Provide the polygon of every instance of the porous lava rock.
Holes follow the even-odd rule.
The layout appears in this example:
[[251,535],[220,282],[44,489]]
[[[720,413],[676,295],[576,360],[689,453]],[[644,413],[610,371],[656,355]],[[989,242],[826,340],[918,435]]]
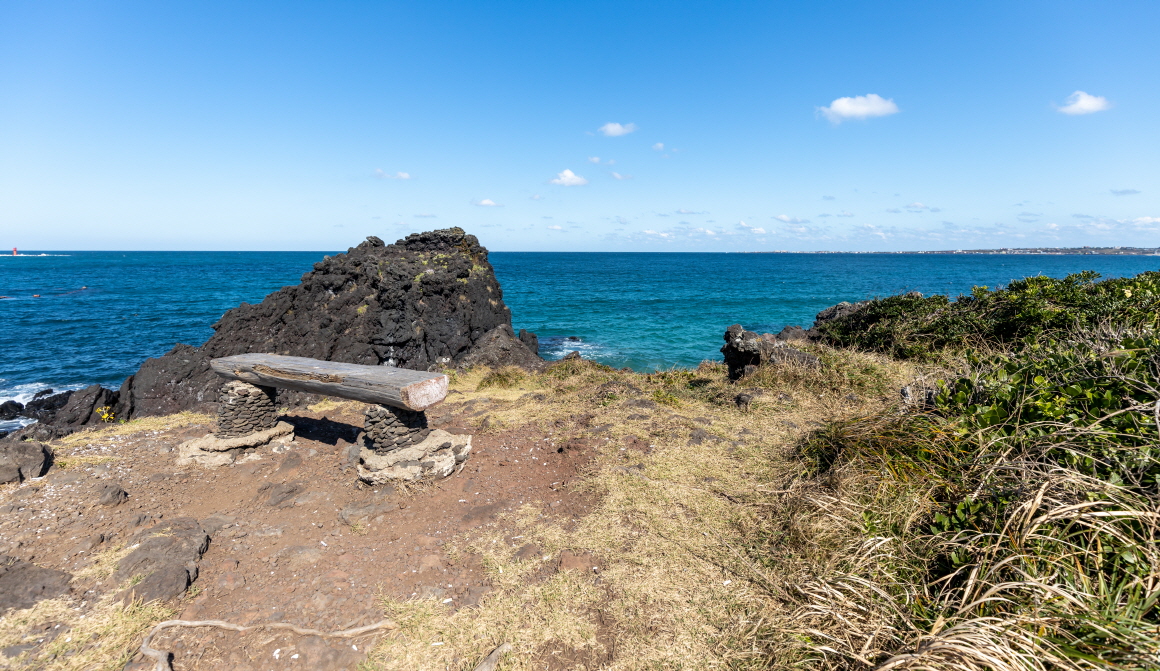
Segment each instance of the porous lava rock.
[[26,609],[45,599],[53,598],[68,592],[72,575],[66,572],[45,568],[17,558],[0,554],[0,616],[11,609]]
[[844,301],[824,309],[817,314],[810,329],[804,329],[799,326],[785,326],[774,338],[779,341],[818,341],[824,337],[818,327],[830,322],[844,318],[856,312],[866,305],[867,301],[851,303]]
[[[387,364],[421,371],[456,366],[483,337],[502,325],[511,333],[511,317],[484,247],[458,227],[410,235],[390,246],[375,236],[344,253],[320,261],[294,285],[271,294],[258,305],[243,304],[225,313],[213,327],[216,333],[201,347],[179,344],[163,357],[150,359],[120,387],[116,417],[125,418],[165,414],[188,409],[212,410],[223,381],[209,369],[209,359],[246,353],[270,353],[370,365]],[[523,352],[513,349],[513,357],[533,356],[525,344],[512,336]],[[279,392],[279,404],[291,405],[293,392]]]
[[739,323],[729,327],[724,334],[725,344],[722,349],[730,380],[737,380],[755,370],[762,365],[771,364],[787,364],[814,367],[820,366],[820,361],[814,356],[788,346],[784,342],[769,334],[760,334],[745,330]]
[[53,453],[49,447],[39,442],[33,441],[5,441],[0,443],[0,484],[21,481],[42,476],[47,472],[52,463]]
[[118,393],[96,384],[81,390],[52,393],[51,389],[38,393],[36,398],[18,410],[17,415],[37,420],[36,423],[13,432],[3,439],[7,441],[33,440],[46,441],[55,439],[89,426],[117,418],[114,413],[118,403]]
[[[487,366],[494,368],[506,365],[514,365],[532,371],[540,370],[547,364],[526,343],[524,338],[518,338],[509,324],[501,324],[483,335],[472,349],[457,361],[458,367]],[[532,341],[538,352],[538,338],[521,329],[521,333],[530,336],[527,340]]]
[[115,583],[134,581],[125,593],[126,600],[140,600],[144,602],[156,600],[165,601],[180,595],[198,577],[198,562],[208,546],[209,537],[195,519],[186,517],[173,518],[145,532],[145,536],[131,553],[119,562],[113,577]]

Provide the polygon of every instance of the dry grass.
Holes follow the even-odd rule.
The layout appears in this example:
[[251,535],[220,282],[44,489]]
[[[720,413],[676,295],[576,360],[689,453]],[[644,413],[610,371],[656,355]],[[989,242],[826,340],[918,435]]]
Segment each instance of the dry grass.
[[[41,671],[120,671],[136,651],[146,631],[155,624],[172,616],[175,611],[167,606],[156,602],[123,604],[116,600],[117,590],[106,584],[103,595],[93,603],[74,596],[64,596],[39,602],[31,608],[10,612],[0,619],[0,648],[52,638],[37,649],[0,662],[12,665],[5,667]],[[92,564],[74,575],[72,594],[82,594],[111,575],[117,563],[133,549],[117,547],[99,553]]]
[[[554,435],[608,438],[587,471],[570,486],[593,495],[598,504],[578,521],[555,518],[542,502],[533,502],[481,532],[455,540],[449,551],[479,556],[494,586],[479,608],[453,612],[436,601],[384,601],[387,616],[401,624],[400,634],[384,640],[370,655],[369,669],[470,669],[501,642],[513,645],[500,669],[581,668],[639,669],[768,668],[768,647],[754,645],[754,636],[768,631],[767,622],[785,614],[775,594],[792,575],[775,574],[748,555],[769,510],[770,492],[799,477],[803,468],[792,447],[812,426],[839,418],[881,411],[893,402],[897,388],[917,374],[915,368],[870,355],[818,350],[828,361],[823,371],[791,368],[765,370],[735,385],[727,382],[722,364],[643,375],[620,372],[587,362],[564,362],[508,387],[479,385],[491,372],[475,370],[458,376],[452,402],[484,410],[489,426],[532,427]],[[595,557],[598,575],[552,570],[563,551]],[[519,562],[514,555],[524,542],[539,547],[540,557]],[[746,389],[756,397],[745,411],[732,398]]]
[[52,445],[64,448],[74,447],[99,440],[136,434],[148,431],[166,431],[195,425],[210,424],[216,420],[209,415],[190,412],[182,412],[171,415],[136,419],[127,422],[99,426],[74,433],[54,441]]
[[329,397],[324,397],[321,401],[308,407],[309,411],[317,413],[327,412],[333,410],[350,411],[360,413],[365,406],[363,403],[354,401]]

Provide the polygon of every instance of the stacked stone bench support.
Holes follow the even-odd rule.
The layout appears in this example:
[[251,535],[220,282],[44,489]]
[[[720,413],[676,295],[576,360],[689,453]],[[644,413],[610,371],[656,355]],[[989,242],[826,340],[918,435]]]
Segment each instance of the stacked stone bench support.
[[430,433],[425,413],[420,411],[412,411],[381,405],[368,405],[364,412],[364,444],[370,449],[382,453],[418,444],[428,437]]
[[231,438],[253,434],[274,427],[277,419],[276,396],[276,387],[260,386],[238,381],[231,381],[223,385],[219,398],[217,429],[214,434],[217,438]]
[[[377,484],[400,480],[413,480],[429,476],[444,477],[465,461],[471,449],[471,437],[430,429],[424,411],[442,401],[447,395],[448,381],[447,375],[382,366],[367,366],[269,354],[246,354],[211,360],[210,365],[216,373],[230,380],[222,389],[223,413],[230,414],[228,419],[219,418],[219,431],[231,430],[235,425],[244,430],[262,414],[248,405],[260,403],[259,395],[268,395],[272,409],[274,394],[254,391],[279,387],[366,402],[364,429],[359,440],[358,476],[365,481]],[[224,401],[228,398],[232,405],[228,412]]]

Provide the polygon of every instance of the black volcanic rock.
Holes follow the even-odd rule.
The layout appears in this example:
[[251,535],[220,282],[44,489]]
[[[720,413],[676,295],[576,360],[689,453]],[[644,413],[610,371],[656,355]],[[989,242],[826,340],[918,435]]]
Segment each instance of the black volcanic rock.
[[0,483],[18,482],[44,475],[52,465],[53,453],[49,447],[41,443],[32,440],[24,441],[13,441],[0,442]]
[[[457,362],[460,366],[467,367],[483,365],[495,368],[506,365],[514,365],[532,371],[542,369],[546,362],[533,352],[527,345],[525,339],[516,337],[510,325],[503,324],[484,334],[474,347]],[[522,335],[527,331],[521,330]]]
[[721,348],[728,370],[729,378],[735,381],[767,364],[789,364],[810,367],[820,367],[820,360],[816,357],[788,346],[771,335],[746,331],[739,323],[729,327],[724,334],[725,345]]
[[208,368],[209,359],[251,352],[309,357],[323,360],[373,365],[388,364],[422,371],[456,366],[484,335],[502,325],[510,328],[510,313],[484,249],[475,237],[456,227],[412,235],[389,246],[374,236],[343,254],[326,258],[303,276],[300,284],[272,293],[258,305],[244,304],[225,313],[213,327],[216,332],[201,348],[180,344],[164,356],[148,360],[120,387],[117,419],[164,414],[194,408],[209,409],[216,400],[222,380]]
[[21,404],[13,400],[10,400],[0,404],[0,420],[11,420],[22,415],[24,408],[23,404]]

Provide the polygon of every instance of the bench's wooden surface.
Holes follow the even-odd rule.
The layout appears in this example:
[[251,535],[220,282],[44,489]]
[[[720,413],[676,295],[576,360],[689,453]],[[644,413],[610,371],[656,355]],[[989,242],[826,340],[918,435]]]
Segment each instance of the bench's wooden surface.
[[410,370],[387,366],[377,366],[321,361],[316,359],[268,354],[244,354],[210,360],[211,367],[218,375],[256,385],[279,387],[385,405],[416,411],[428,408],[444,400],[448,390],[449,379],[445,374]]

